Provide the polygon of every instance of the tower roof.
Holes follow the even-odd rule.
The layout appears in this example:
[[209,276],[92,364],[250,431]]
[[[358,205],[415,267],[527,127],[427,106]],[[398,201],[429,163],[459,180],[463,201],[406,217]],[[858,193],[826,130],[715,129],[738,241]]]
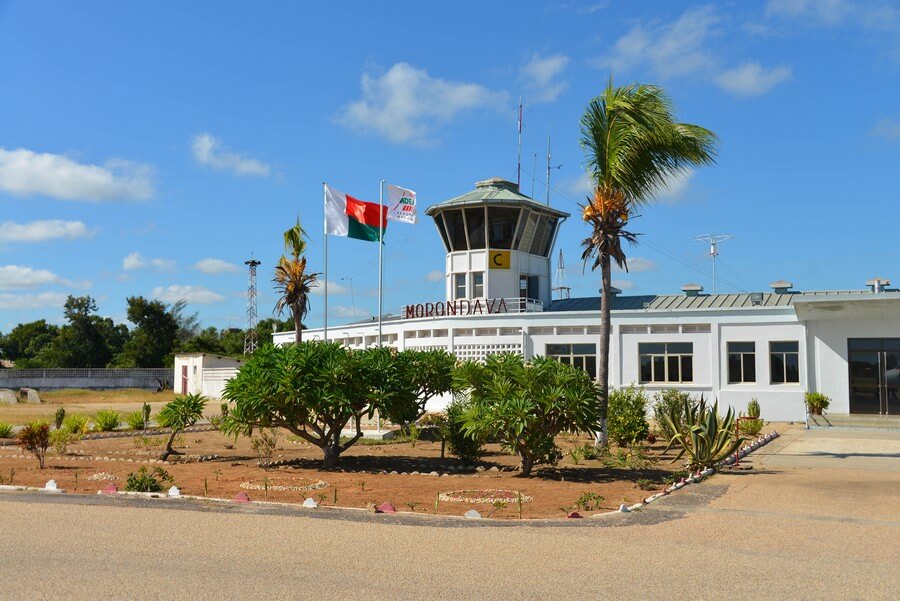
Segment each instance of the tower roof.
[[476,182],[475,189],[459,196],[431,206],[424,212],[431,217],[443,209],[486,205],[499,206],[522,207],[563,218],[568,217],[569,214],[551,207],[522,194],[516,184],[498,177],[494,177]]

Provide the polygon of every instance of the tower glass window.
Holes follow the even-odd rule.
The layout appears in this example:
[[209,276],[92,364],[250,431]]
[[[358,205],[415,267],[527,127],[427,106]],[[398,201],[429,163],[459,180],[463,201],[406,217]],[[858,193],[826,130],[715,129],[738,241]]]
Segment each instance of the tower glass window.
[[450,240],[451,250],[456,251],[463,251],[467,250],[465,226],[461,210],[448,210],[443,212],[443,215],[446,226],[447,234]]
[[477,208],[470,208],[465,210],[465,217],[468,234],[469,248],[471,250],[485,248],[485,210],[482,206]]
[[521,210],[516,208],[494,207],[488,207],[489,231],[489,248],[507,249],[511,249],[514,234]]
[[450,252],[452,249],[448,238],[442,213],[437,213],[434,217],[435,222],[438,230],[447,252]]

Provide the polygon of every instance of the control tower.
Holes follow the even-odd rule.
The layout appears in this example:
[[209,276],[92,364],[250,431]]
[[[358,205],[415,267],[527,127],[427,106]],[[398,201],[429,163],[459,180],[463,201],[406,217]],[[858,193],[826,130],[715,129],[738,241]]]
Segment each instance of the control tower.
[[429,207],[425,213],[434,219],[446,251],[445,284],[447,301],[487,299],[505,299],[510,311],[540,311],[551,302],[551,285],[550,257],[561,222],[570,215],[522,195],[515,183],[494,177],[476,183],[475,189],[463,195]]

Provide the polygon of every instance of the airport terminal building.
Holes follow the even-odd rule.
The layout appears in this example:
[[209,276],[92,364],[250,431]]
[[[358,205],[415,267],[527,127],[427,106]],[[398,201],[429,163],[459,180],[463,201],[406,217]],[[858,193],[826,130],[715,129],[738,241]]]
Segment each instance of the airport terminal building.
[[[900,414],[900,293],[884,279],[874,279],[858,290],[800,291],[785,281],[775,281],[767,292],[734,294],[705,294],[700,286],[687,283],[679,294],[627,295],[616,293],[613,299],[610,368],[610,386],[641,385],[651,392],[671,387],[717,399],[743,411],[749,399],[758,398],[764,420],[797,421],[805,420],[804,392],[817,390],[832,398],[830,413]],[[405,306],[382,320],[382,343],[401,349],[445,349],[463,359],[482,359],[491,353],[519,353],[528,358],[538,355],[551,356],[597,375],[600,309],[600,297],[551,299],[551,257],[560,223],[569,215],[521,194],[514,183],[496,178],[478,182],[471,192],[427,208],[446,250],[445,295],[431,302]],[[375,320],[304,331],[304,339],[338,341],[353,348],[365,348],[378,344],[378,325]],[[293,331],[274,334],[276,345],[293,341]]]

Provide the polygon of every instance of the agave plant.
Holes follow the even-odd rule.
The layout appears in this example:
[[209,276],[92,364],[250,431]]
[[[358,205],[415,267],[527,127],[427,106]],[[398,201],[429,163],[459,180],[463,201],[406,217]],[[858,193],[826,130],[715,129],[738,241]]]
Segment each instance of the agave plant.
[[680,447],[679,453],[672,461],[677,461],[686,455],[689,459],[688,464],[691,470],[703,469],[725,459],[739,448],[744,439],[734,436],[735,428],[735,415],[730,406],[724,417],[719,417],[717,401],[712,407],[708,407],[702,395],[698,402],[685,398],[682,407],[671,407],[669,413],[663,416],[667,429],[674,432],[665,451],[676,445]]

